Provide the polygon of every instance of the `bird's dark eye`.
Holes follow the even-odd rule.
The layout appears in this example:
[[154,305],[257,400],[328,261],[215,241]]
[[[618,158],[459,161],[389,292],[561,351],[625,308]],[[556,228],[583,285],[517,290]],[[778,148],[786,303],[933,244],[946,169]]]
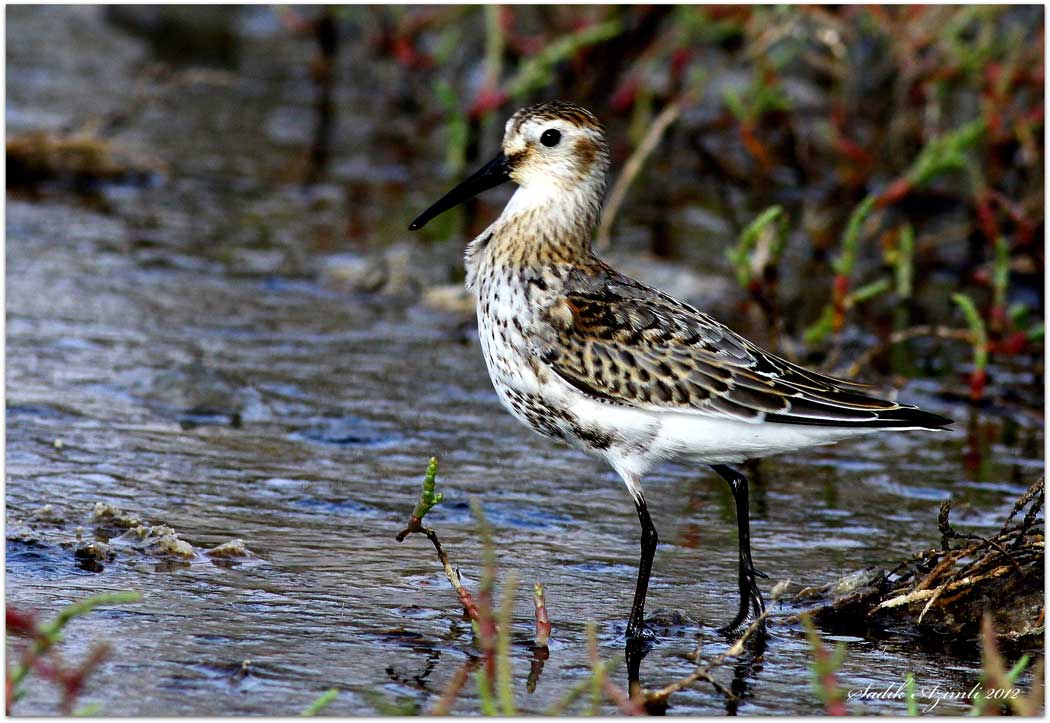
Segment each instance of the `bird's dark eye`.
[[542,133],[540,140],[543,145],[549,147],[554,147],[560,142],[561,136],[560,130],[552,129],[547,129]]

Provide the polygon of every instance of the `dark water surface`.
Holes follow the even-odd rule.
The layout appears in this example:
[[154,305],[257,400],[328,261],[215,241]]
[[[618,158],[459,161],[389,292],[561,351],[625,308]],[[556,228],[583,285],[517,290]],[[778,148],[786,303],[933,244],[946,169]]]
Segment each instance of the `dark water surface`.
[[[325,283],[315,267],[349,215],[393,243],[418,204],[404,185],[405,168],[394,163],[352,201],[337,186],[303,189],[274,180],[301,154],[310,117],[305,45],[288,58],[266,41],[273,24],[262,10],[243,19],[241,63],[256,74],[227,86],[223,75],[161,88],[119,138],[163,158],[170,172],[150,185],[101,187],[89,200],[62,191],[7,196],[7,299],[6,596],[8,604],[52,613],[65,604],[103,590],[140,590],[143,602],[99,611],[69,627],[65,658],[78,661],[93,641],[110,640],[115,654],[91,680],[84,702],[98,702],[109,715],[293,714],[330,686],[343,691],[328,713],[375,714],[379,700],[429,707],[476,648],[427,540],[394,541],[416,499],[427,457],[440,456],[443,502],[428,519],[470,585],[475,587],[481,555],[467,501],[477,496],[494,528],[501,578],[514,570],[521,581],[514,614],[514,638],[527,641],[532,629],[531,582],[545,581],[554,633],[550,654],[532,694],[524,686],[534,655],[525,643],[512,648],[518,705],[525,711],[541,712],[587,675],[586,623],[597,622],[602,657],[620,656],[637,560],[637,520],[619,478],[597,461],[534,436],[502,410],[488,380],[472,325],[406,295],[354,294]],[[817,586],[867,566],[887,566],[937,542],[936,515],[941,499],[953,497],[958,521],[974,531],[992,530],[1042,467],[1042,425],[981,416],[938,399],[930,386],[915,382],[902,397],[961,421],[950,433],[880,437],[765,461],[752,496],[754,559],[770,578]],[[654,689],[688,673],[697,632],[705,636],[705,655],[725,649],[713,628],[728,621],[735,608],[735,525],[728,488],[710,470],[668,465],[646,481],[649,506],[661,535],[648,610],[680,609],[703,623],[666,636],[643,664],[642,681]],[[149,56],[143,43],[103,25],[98,9],[8,9],[8,130],[61,126],[127,103],[126,90]],[[906,638],[835,638],[847,641],[843,687],[897,685],[912,671],[919,685],[968,690],[976,680],[977,651],[947,654]],[[739,714],[810,713],[820,708],[810,689],[808,649],[799,626],[774,625],[762,660],[740,669],[744,695]],[[184,561],[111,541],[118,556],[99,573],[82,569],[68,545],[76,536],[109,538],[91,519],[99,501],[173,530],[199,554]],[[344,185],[373,166],[360,148],[378,135],[377,120],[354,116],[351,90],[340,123]],[[720,714],[727,705],[708,685],[674,695],[671,713]],[[54,691],[37,684],[15,710],[24,715],[53,713]],[[223,561],[200,553],[230,539],[242,539],[251,556]],[[437,246],[420,251],[423,270],[455,265],[457,250]],[[903,702],[853,704],[857,711],[902,713]],[[478,710],[473,682],[453,711]],[[57,521],[32,516],[49,503]],[[961,705],[944,703],[937,712],[960,712]]]

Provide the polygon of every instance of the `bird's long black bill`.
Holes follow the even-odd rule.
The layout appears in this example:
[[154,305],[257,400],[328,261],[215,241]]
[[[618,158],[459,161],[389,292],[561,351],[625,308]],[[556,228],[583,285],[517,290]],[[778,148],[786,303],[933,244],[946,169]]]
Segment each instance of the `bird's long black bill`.
[[506,157],[501,151],[487,164],[451,190],[414,220],[408,228],[413,231],[420,229],[433,218],[487,190],[510,180],[510,167]]

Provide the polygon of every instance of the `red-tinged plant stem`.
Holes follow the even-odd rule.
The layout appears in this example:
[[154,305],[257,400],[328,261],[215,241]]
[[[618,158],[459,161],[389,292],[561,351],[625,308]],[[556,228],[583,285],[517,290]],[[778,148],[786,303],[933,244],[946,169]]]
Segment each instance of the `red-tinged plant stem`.
[[992,208],[992,196],[989,190],[986,188],[978,192],[975,199],[975,209],[979,226],[989,242],[994,242],[1000,236],[999,226]]
[[478,676],[478,690],[483,714],[490,715],[496,715],[494,684],[496,677],[496,627],[493,619],[490,596],[485,593],[479,593],[479,619],[475,627],[479,646],[482,651],[482,668]]
[[484,118],[504,104],[507,100],[509,96],[497,87],[484,86],[479,91],[475,99],[468,112],[468,117],[475,121]]
[[536,624],[535,645],[538,648],[547,648],[552,628],[546,607],[544,585],[541,583],[535,583],[534,588],[534,599]]
[[641,82],[637,76],[629,75],[620,84],[611,95],[610,106],[615,112],[625,112],[633,106],[638,93]]
[[479,691],[484,701],[488,700],[494,711],[498,633],[493,603],[493,592],[496,575],[496,559],[489,526],[480,503],[477,499],[471,499],[470,504],[476,520],[482,542],[483,564],[478,597],[478,618],[476,629],[479,645],[483,653],[483,666],[479,681]]
[[60,684],[62,689],[61,710],[64,715],[72,715],[75,701],[83,690],[88,675],[102,663],[108,656],[110,652],[110,646],[106,644],[100,644],[93,647],[87,658],[75,669],[67,671],[57,671],[55,678]]
[[1028,696],[1022,697],[1012,696],[1004,701],[991,699],[986,695],[985,691],[1010,691],[1016,687],[1016,680],[1028,665],[1029,657],[1025,656],[1008,671],[1006,662],[1000,653],[996,634],[990,613],[986,611],[982,617],[980,630],[982,669],[981,681],[983,688],[976,694],[971,715],[998,715],[1005,712],[1021,716],[1037,716],[1042,708],[1042,697],[1037,678],[1033,680],[1032,690]]
[[994,336],[1000,337],[1004,331],[1007,323],[1007,314],[1006,303],[1010,269],[1010,256],[1009,245],[1004,237],[1000,236],[994,239],[994,252],[992,282],[993,296],[991,307],[989,311],[989,326]]
[[[443,549],[435,531],[424,527],[413,531],[425,535],[434,546],[447,578],[457,594],[458,598],[470,620],[474,622],[480,622],[480,615],[478,605],[470,591],[463,585],[459,573],[451,564],[447,555]],[[399,536],[399,542],[405,538]]]
[[913,188],[913,182],[906,176],[897,179],[884,189],[875,202],[876,208],[883,208],[899,201],[907,195]]
[[56,684],[62,689],[61,709],[66,714],[71,713],[74,700],[82,690],[87,677],[102,661],[108,653],[108,645],[96,645],[88,656],[77,668],[67,669],[62,666],[53,649],[61,640],[63,628],[74,618],[85,615],[101,605],[136,602],[141,599],[141,594],[133,592],[113,592],[98,594],[67,606],[49,621],[38,623],[33,615],[15,610],[7,609],[8,634],[18,635],[29,639],[16,667],[5,671],[6,693],[5,710],[10,714],[13,705],[21,694],[21,686],[31,671]]
[[600,659],[595,628],[592,623],[587,629],[587,645],[588,655],[591,666],[591,684],[592,700],[591,715],[599,715],[602,698],[602,694],[606,695],[620,708],[621,712],[627,715],[645,715],[641,696],[637,699],[629,697],[625,691],[613,682],[607,674],[606,666]]
[[[1015,225],[1014,235],[1016,239],[1016,246],[1025,247],[1031,242],[1035,229],[1035,224],[1029,217],[1022,204],[1015,202],[1000,192],[994,189],[988,189],[989,201],[995,201],[1006,213]],[[991,236],[989,240],[995,240]]]
[[503,601],[498,612],[498,619],[496,627],[496,673],[495,684],[501,715],[511,717],[517,714],[515,703],[510,650],[511,644],[511,631],[514,597],[517,586],[517,578],[516,573],[512,571],[507,577],[504,583]]
[[772,171],[774,163],[772,158],[767,148],[757,135],[754,121],[750,119],[745,119],[740,122],[739,131],[741,141],[747,150],[759,163],[763,174],[768,174]]
[[534,647],[529,672],[526,683],[526,689],[529,694],[534,692],[540,676],[542,673],[546,660],[549,659],[549,648],[545,647]]
[[847,308],[847,302],[850,285],[849,277],[843,273],[839,273],[835,275],[833,282],[833,300],[834,314],[833,329],[835,333],[839,333],[842,329],[844,325]]
[[966,319],[970,329],[974,351],[974,369],[970,376],[970,397],[972,401],[977,402],[982,398],[987,378],[986,371],[988,359],[988,340],[986,324],[979,314],[973,301],[966,295],[957,293],[952,296],[953,301],[960,307]]
[[1009,356],[1020,354],[1026,351],[1029,347],[1029,335],[1024,331],[1016,331],[1006,336],[1000,340],[994,341],[989,341],[989,352]]
[[476,658],[470,658],[457,670],[445,691],[429,712],[430,716],[447,716],[462,690],[470,675],[477,666]]
[[689,63],[693,56],[693,51],[687,46],[677,48],[672,52],[670,60],[669,69],[670,80],[673,87],[679,87],[686,81],[686,71]]
[[34,636],[36,632],[36,617],[32,614],[8,607],[6,610],[6,627],[8,635],[30,636]]
[[826,714],[833,716],[844,716],[848,714],[843,701],[843,694],[838,684],[836,673],[841,664],[842,650],[841,645],[834,654],[830,653],[820,638],[812,619],[807,615],[803,615],[802,620],[808,642],[814,658],[813,669],[815,687],[824,704]]
[[987,370],[983,369],[976,369],[970,374],[969,393],[971,401],[978,402],[983,396],[987,381]]

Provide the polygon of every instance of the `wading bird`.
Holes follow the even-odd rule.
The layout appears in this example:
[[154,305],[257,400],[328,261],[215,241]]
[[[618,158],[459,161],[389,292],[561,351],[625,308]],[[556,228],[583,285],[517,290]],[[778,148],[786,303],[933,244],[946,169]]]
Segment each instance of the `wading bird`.
[[643,496],[642,477],[655,465],[668,459],[707,464],[729,483],[735,501],[739,543],[739,607],[726,632],[734,632],[764,610],[750,551],[747,479],[728,464],[881,431],[935,430],[952,423],[948,418],[866,394],[867,386],[815,373],[764,351],[699,310],[617,272],[593,254],[590,239],[601,213],[610,155],[602,126],[588,110],[570,103],[548,102],[521,109],[507,121],[500,154],[415,219],[409,229],[421,229],[430,219],[493,187],[511,180],[519,186],[498,218],[465,248],[466,286],[476,293],[479,336],[490,377],[502,404],[521,422],[542,435],[561,440],[606,460],[619,473],[634,501],[641,526],[641,552],[636,589],[627,628],[628,642],[655,638],[644,622],[644,604],[658,537]]

